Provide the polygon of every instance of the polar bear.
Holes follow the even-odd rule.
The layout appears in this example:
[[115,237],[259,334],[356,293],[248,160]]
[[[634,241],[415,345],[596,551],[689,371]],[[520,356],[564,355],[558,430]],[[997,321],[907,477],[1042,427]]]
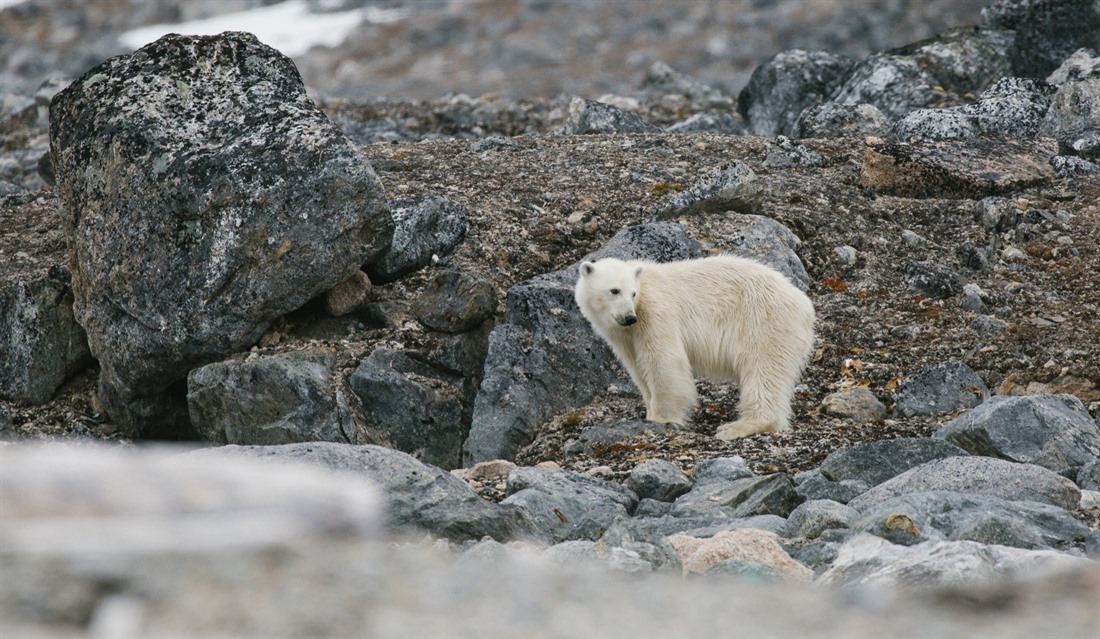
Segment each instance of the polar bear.
[[726,441],[760,432],[776,432],[789,429],[792,393],[814,348],[814,308],[809,298],[776,270],[752,260],[726,255],[664,263],[607,258],[581,263],[575,291],[576,303],[597,334],[608,343],[641,392],[649,421],[684,424],[698,401],[694,376],[733,381],[740,387],[739,420],[722,425],[715,436]]

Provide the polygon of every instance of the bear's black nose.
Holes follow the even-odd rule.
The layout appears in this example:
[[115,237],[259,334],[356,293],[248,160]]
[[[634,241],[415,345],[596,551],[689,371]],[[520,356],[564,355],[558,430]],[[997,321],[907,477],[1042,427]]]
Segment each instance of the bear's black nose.
[[620,323],[624,326],[630,326],[636,323],[637,319],[635,315],[626,315]]

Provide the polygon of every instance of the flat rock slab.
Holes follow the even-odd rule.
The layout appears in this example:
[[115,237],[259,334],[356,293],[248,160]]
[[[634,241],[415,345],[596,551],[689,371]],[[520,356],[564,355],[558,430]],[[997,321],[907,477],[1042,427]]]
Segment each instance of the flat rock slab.
[[1006,139],[976,138],[964,141],[951,140],[896,143],[874,142],[866,146],[860,184],[878,193],[906,197],[978,198],[1045,184],[1054,178],[1055,172],[1048,162],[1059,152],[1054,139],[1042,138],[1021,142]]

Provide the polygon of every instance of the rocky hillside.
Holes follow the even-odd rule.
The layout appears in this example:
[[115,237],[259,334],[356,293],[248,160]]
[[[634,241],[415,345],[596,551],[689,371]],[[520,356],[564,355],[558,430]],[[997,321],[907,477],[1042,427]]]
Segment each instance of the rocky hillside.
[[[698,581],[664,578],[705,573],[721,592],[742,594],[744,578],[774,582],[777,596],[811,597],[808,616],[760,615],[751,628],[787,634],[846,632],[866,614],[899,620],[899,636],[926,635],[921,618],[943,618],[945,634],[960,634],[974,621],[1019,637],[1053,626],[1069,636],[1095,635],[1096,560],[1100,551],[1100,289],[1100,64],[1095,3],[999,2],[967,25],[876,54],[788,50],[760,62],[737,95],[710,77],[650,61],[630,89],[613,96],[464,95],[436,100],[320,98],[305,91],[305,69],[248,34],[168,38],[3,103],[0,222],[0,413],[4,572],[26,577],[0,595],[0,622],[23,632],[105,634],[207,632],[228,614],[245,634],[289,626],[320,634],[405,628],[425,604],[396,585],[408,576],[446,591],[440,610],[516,609],[518,627],[552,627],[558,635],[657,623],[579,615],[576,628],[529,612],[524,593],[455,595],[466,581],[524,579],[534,570],[578,593],[620,591],[698,605],[701,616],[659,620],[712,632]],[[724,252],[746,255],[778,269],[812,298],[818,316],[816,352],[796,393],[794,430],[726,443],[712,435],[736,414],[737,388],[701,380],[699,406],[687,428],[645,422],[640,395],[576,309],[571,292],[580,260],[606,256],[672,260]],[[800,590],[809,581],[847,589],[961,585],[977,618],[953,615],[942,594],[866,610]],[[270,570],[280,594],[254,609],[247,595],[211,603],[201,586],[242,593]],[[312,584],[330,595],[323,606],[300,606],[292,594]],[[186,440],[203,451],[144,451],[149,440]],[[445,540],[434,552],[415,542],[394,551],[394,534]],[[362,602],[386,616],[344,615],[335,601]],[[441,634],[473,634],[457,612]],[[357,568],[364,553],[381,557],[373,574]],[[507,632],[498,614],[468,619]],[[76,594],[57,600],[40,596],[61,584]],[[87,572],[87,557],[117,557]],[[361,593],[372,577],[392,586]]]

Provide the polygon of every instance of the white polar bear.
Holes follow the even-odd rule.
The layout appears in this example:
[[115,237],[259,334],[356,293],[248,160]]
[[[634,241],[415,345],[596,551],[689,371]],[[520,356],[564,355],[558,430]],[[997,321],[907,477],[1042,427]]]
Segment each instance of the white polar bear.
[[608,343],[642,393],[649,421],[683,424],[694,410],[697,398],[694,376],[734,381],[740,387],[739,420],[722,425],[715,436],[727,440],[762,432],[775,432],[789,429],[791,398],[802,371],[814,349],[814,309],[811,300],[776,270],[748,259],[725,255],[667,263],[605,259],[582,262],[574,296],[579,307],[596,332]]

